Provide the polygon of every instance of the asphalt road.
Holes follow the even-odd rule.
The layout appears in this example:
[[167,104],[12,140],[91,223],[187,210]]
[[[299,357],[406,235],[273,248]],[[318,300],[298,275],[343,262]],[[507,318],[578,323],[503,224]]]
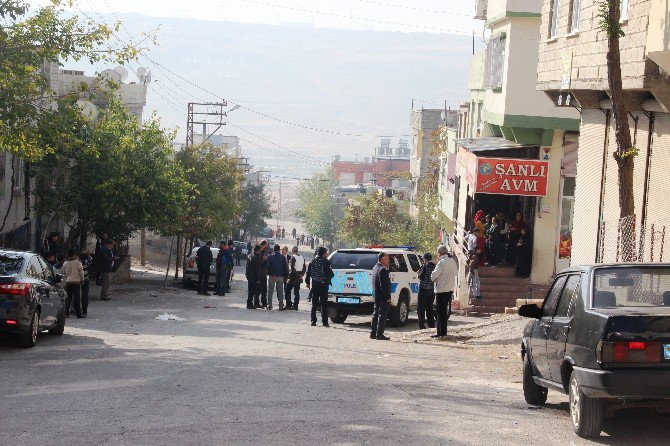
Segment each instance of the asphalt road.
[[[497,352],[511,346],[402,342],[403,337],[390,329],[391,342],[369,340],[366,318],[351,318],[346,325],[328,328],[310,326],[306,301],[299,312],[245,310],[241,290],[245,283],[235,283],[236,292],[224,298],[196,296],[195,292],[176,289],[165,292],[147,276],[129,285],[114,287],[112,302],[92,301],[88,319],[68,319],[64,337],[41,335],[38,346],[30,350],[15,349],[6,342],[0,344],[0,444],[99,445],[177,444],[192,445],[215,444],[281,445],[348,444],[496,445],[667,444],[670,440],[670,416],[643,411],[625,411],[607,422],[605,434],[595,442],[582,441],[571,431],[566,398],[552,392],[545,408],[530,408],[523,400],[516,358],[498,359]],[[155,319],[166,313],[185,320],[169,321]],[[417,328],[415,320],[404,331]]]

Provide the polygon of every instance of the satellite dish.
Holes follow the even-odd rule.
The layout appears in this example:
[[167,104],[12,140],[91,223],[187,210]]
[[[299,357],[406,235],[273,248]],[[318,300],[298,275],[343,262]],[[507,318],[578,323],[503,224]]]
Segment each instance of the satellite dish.
[[80,110],[83,116],[91,121],[96,121],[98,117],[99,113],[98,108],[94,104],[89,101],[83,100],[78,100],[76,103]]
[[120,77],[120,81],[122,82],[126,80],[127,79],[129,74],[127,69],[125,67],[121,66],[117,66],[114,70]]
[[142,67],[140,67],[136,70],[136,74],[139,80],[140,80],[142,83],[147,71],[146,68]]
[[120,74],[115,71],[110,69],[106,69],[99,74],[99,77],[104,80],[109,81],[116,82],[120,82],[121,78]]
[[146,71],[144,83],[148,84],[151,83],[152,79],[152,74],[150,69],[146,69]]

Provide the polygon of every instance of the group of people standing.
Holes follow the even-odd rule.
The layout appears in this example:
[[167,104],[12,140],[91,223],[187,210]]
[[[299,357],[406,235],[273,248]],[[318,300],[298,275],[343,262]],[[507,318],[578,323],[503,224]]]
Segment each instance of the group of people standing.
[[67,296],[66,310],[66,318],[71,314],[75,314],[77,318],[86,318],[89,303],[90,285],[89,273],[93,270],[96,276],[96,284],[101,286],[100,300],[107,301],[111,299],[110,295],[111,277],[114,270],[115,263],[118,259],[114,252],[114,242],[105,234],[97,240],[94,257],[88,250],[78,251],[72,247],[65,252],[58,232],[53,232],[44,243],[43,255],[56,274],[62,275]]

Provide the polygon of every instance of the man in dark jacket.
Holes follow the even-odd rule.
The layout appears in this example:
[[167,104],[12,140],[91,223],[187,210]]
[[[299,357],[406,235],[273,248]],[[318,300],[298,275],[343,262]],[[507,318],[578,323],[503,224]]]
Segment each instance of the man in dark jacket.
[[227,246],[223,240],[219,244],[219,248],[216,259],[215,264],[216,275],[215,290],[215,294],[218,295],[225,296],[226,290],[224,283],[227,276],[227,263],[224,258],[224,251]]
[[236,266],[241,266],[241,262],[243,249],[241,244],[239,242],[235,247],[235,262]]
[[326,257],[329,251],[324,247],[319,247],[317,251],[317,256],[309,265],[306,276],[306,283],[307,287],[312,289],[312,296],[311,325],[316,327],[317,319],[316,311],[320,305],[323,326],[328,328],[328,311],[327,307],[328,291],[332,278],[334,275],[331,264]]
[[433,271],[436,265],[432,261],[432,255],[429,253],[425,253],[423,257],[424,263],[417,274],[420,281],[419,287],[417,313],[418,313],[419,327],[421,329],[426,329],[425,322],[427,316],[428,322],[428,328],[435,328],[435,321],[433,307],[435,297],[434,288],[434,284],[430,278]]
[[111,281],[111,277],[114,269],[114,255],[112,251],[113,244],[112,240],[107,239],[102,242],[100,250],[98,267],[100,272],[101,284],[101,291],[100,300],[107,301],[111,300],[109,293]]
[[271,253],[269,251],[269,244],[267,240],[263,240],[260,244],[261,248],[260,255],[261,253],[260,272],[260,291],[261,308],[267,308],[268,275],[268,258]]
[[268,285],[269,289],[268,304],[267,310],[272,310],[272,305],[274,290],[276,289],[279,307],[279,311],[284,311],[284,286],[288,278],[288,265],[285,256],[281,254],[279,245],[278,244],[274,246],[274,254],[268,257],[268,270],[269,276]]
[[373,293],[375,302],[374,307],[374,311],[372,321],[370,338],[380,340],[390,340],[384,334],[385,327],[391,301],[391,282],[389,274],[389,267],[390,259],[387,253],[380,252],[378,256],[378,262],[373,269],[372,275],[373,277]]
[[260,272],[262,258],[260,253],[261,249],[260,245],[256,245],[253,250],[253,252],[248,258],[246,266],[246,276],[248,283],[248,290],[247,309],[255,309],[260,307],[259,300],[260,290],[261,270]]
[[208,292],[209,284],[210,268],[214,261],[211,249],[212,243],[211,241],[207,241],[205,245],[199,248],[196,253],[196,262],[198,270],[198,295],[210,295]]

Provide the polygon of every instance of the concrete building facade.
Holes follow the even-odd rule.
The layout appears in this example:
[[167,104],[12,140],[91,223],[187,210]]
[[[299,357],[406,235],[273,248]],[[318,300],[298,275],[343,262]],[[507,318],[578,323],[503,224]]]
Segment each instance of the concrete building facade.
[[608,47],[606,35],[599,28],[596,1],[559,1],[543,0],[542,5],[542,19],[537,88],[545,92],[555,105],[569,98],[582,111],[577,153],[571,261],[575,264],[620,261],[624,243],[634,248],[635,260],[654,261],[667,261],[670,245],[666,241],[665,204],[670,193],[667,170],[670,159],[670,61],[670,27],[668,23],[670,4],[669,0],[630,0],[622,2],[621,25],[626,35],[620,39],[621,53],[622,83],[629,112],[629,123],[634,146],[639,150],[634,162],[634,185],[635,215],[620,219],[617,165],[613,155],[617,149],[608,83],[606,54]]

